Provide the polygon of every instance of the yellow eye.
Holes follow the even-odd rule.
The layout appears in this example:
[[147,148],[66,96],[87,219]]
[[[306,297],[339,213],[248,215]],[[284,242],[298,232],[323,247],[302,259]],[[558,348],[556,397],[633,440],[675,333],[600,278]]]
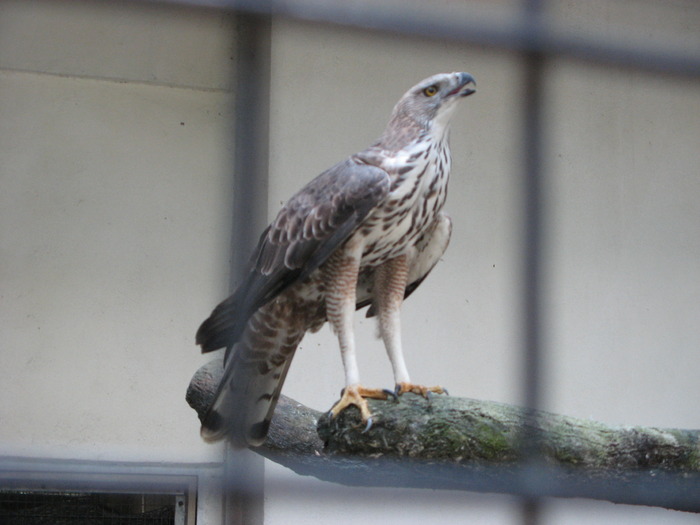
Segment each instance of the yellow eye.
[[438,87],[435,85],[431,85],[423,90],[423,94],[428,97],[432,97],[438,93]]

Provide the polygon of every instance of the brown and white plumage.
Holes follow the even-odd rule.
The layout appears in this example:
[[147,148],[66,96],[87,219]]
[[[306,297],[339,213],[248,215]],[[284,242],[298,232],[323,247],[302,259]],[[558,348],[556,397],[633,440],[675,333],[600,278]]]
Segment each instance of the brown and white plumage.
[[441,212],[445,201],[451,162],[448,141],[449,122],[458,100],[474,92],[474,79],[465,72],[434,75],[411,88],[397,103],[385,131],[374,145],[340,162],[308,183],[286,203],[270,226],[262,233],[246,278],[230,298],[218,305],[196,334],[203,353],[226,347],[225,372],[214,401],[202,424],[202,436],[209,441],[228,437],[237,445],[257,445],[263,442],[293,354],[307,330],[316,331],[328,320],[338,337],[346,376],[344,396],[332,411],[334,415],[351,403],[359,406],[366,420],[370,415],[363,397],[382,394],[380,390],[367,390],[360,386],[352,328],[353,311],[369,305],[368,316],[377,315],[382,338],[391,361],[399,391],[427,391],[411,384],[401,350],[399,311],[401,303],[422,282],[446,249],[451,231],[450,219]]

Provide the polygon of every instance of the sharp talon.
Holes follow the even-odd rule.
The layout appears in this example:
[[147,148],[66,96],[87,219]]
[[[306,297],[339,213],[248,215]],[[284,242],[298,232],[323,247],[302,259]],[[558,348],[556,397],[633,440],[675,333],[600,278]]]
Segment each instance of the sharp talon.
[[362,432],[362,434],[363,434],[369,431],[372,426],[373,422],[371,417],[369,418],[368,418],[366,427],[365,428]]
[[429,401],[431,401],[433,394],[433,392],[429,390],[427,390],[425,394],[425,398]]
[[401,386],[402,385],[398,384],[395,386],[394,393],[397,398],[401,393]]
[[350,406],[353,405],[358,408],[363,422],[368,422],[366,430],[369,430],[372,424],[371,417],[371,412],[368,406],[367,399],[373,399],[386,400],[388,396],[387,392],[378,388],[370,389],[357,385],[350,385],[343,389],[340,400],[338,400],[332,408],[329,414],[330,418],[333,419]]
[[444,395],[448,396],[450,395],[447,389],[443,387],[443,391]]
[[342,398],[345,392],[345,388],[342,388],[340,392],[340,397]]
[[398,401],[398,396],[396,392],[389,389],[383,389],[382,391],[387,395],[387,399],[389,397],[391,397],[395,400],[393,401]]

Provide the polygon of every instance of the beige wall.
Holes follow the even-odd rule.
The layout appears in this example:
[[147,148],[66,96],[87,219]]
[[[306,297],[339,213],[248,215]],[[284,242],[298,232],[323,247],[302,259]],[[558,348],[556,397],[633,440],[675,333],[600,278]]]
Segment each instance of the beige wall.
[[[0,455],[167,462],[219,462],[221,448],[202,444],[193,411],[184,403],[184,392],[193,371],[205,361],[193,345],[194,331],[225,281],[229,220],[225,212],[230,188],[228,165],[229,95],[221,89],[228,82],[231,40],[222,15],[191,11],[126,8],[122,3],[0,2],[0,187],[0,307],[4,337],[0,354],[0,382],[4,391],[0,414]],[[204,489],[200,495],[200,523],[216,522],[221,508],[215,492]],[[211,487],[207,474],[200,482]]]
[[[230,219],[229,203],[231,36],[229,20],[217,12],[93,2],[1,1],[0,8],[0,310],[5,338],[0,357],[0,380],[6,394],[0,409],[0,455],[199,462],[218,461],[221,448],[200,442],[196,418],[183,399],[191,373],[205,360],[193,345],[195,327],[225,293]],[[548,67],[549,256],[547,406],[559,412],[621,424],[700,427],[697,392],[700,303],[700,154],[699,150],[700,92],[691,81],[557,60]],[[447,208],[454,221],[453,241],[443,261],[404,307],[404,337],[409,369],[417,382],[445,384],[452,394],[517,403],[521,392],[517,307],[520,221],[518,211],[520,70],[516,55],[481,48],[389,37],[278,20],[273,27],[270,213],[309,178],[378,137],[394,102],[412,83],[438,71],[467,70],[477,78],[479,92],[465,101],[452,126],[453,171]],[[553,2],[565,30],[614,36],[620,24],[654,42],[696,44],[700,12],[693,2],[629,2]],[[284,492],[299,479],[272,464],[267,467],[266,524],[377,520],[436,519],[429,494],[415,492],[388,515],[384,501],[400,497],[390,492],[350,491],[381,506],[337,499],[296,502]],[[319,409],[329,408],[342,385],[342,369],[334,337],[326,330],[303,341],[285,385],[285,393]],[[688,515],[591,503],[582,507],[559,503],[550,506],[550,523],[686,523]],[[443,496],[441,520],[516,524],[516,506],[508,497]],[[373,323],[357,317],[360,369],[365,383],[390,387],[393,377]],[[200,523],[214,522],[219,508],[211,494],[202,494]]]

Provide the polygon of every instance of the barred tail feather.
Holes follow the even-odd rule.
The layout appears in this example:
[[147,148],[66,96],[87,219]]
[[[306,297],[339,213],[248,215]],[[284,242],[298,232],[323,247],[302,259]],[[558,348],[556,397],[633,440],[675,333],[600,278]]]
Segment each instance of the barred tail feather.
[[236,446],[259,446],[264,442],[279,395],[291,360],[263,375],[256,374],[236,358],[235,353],[226,365],[224,377],[212,405],[202,423],[201,434],[204,440],[212,442],[227,438]]
[[285,327],[285,320],[273,315],[272,308],[263,307],[250,318],[240,342],[235,345],[226,360],[223,376],[212,403],[202,423],[201,434],[206,441],[212,442],[227,438],[236,446],[259,446],[264,442],[286,375],[296,349],[304,332],[292,331]]

